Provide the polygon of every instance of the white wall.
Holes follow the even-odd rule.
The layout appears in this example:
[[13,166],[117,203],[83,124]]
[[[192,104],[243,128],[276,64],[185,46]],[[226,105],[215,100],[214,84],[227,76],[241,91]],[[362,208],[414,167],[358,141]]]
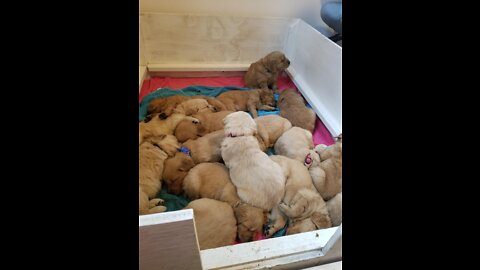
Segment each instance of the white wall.
[[320,16],[320,5],[333,0],[140,0],[140,12],[182,13],[193,14],[237,16],[264,17],[280,17],[301,18],[320,32],[327,36],[331,36],[333,32],[322,20]]

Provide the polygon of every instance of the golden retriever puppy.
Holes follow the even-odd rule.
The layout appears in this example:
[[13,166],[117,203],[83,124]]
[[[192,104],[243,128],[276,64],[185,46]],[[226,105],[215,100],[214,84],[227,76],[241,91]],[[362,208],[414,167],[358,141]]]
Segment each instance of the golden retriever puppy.
[[201,113],[211,113],[215,112],[215,110],[214,106],[210,105],[205,99],[189,99],[177,105],[173,111],[173,113],[178,113],[190,116],[194,114]]
[[279,90],[278,89],[277,84],[278,75],[282,72],[289,67],[290,63],[289,59],[280,51],[274,51],[254,63],[251,64],[248,70],[245,75],[244,80],[246,86],[252,88],[258,88],[267,89],[269,88],[275,91]]
[[314,168],[318,168],[320,164],[320,157],[318,153],[313,150],[314,147],[312,134],[307,130],[297,127],[293,127],[281,135],[276,142],[274,146],[275,152],[276,154],[285,156],[299,161],[303,163],[310,171]]
[[217,100],[221,101],[226,106],[227,110],[234,111],[248,111],[252,114],[253,118],[258,117],[257,110],[275,110],[275,101],[274,97],[273,92],[266,89],[254,89],[252,90],[233,90],[225,92],[217,96]]
[[195,200],[189,203],[184,209],[193,209],[195,225],[199,245],[201,250],[214,248],[234,244],[237,233],[236,219],[235,219],[232,207],[229,204],[215,200],[206,198]]
[[285,177],[280,166],[269,158],[267,154],[261,151],[257,139],[253,136],[257,131],[257,126],[255,122],[248,113],[239,111],[228,115],[224,118],[225,125],[224,129],[226,137],[224,139],[221,146],[221,154],[226,166],[229,168],[231,181],[236,187],[239,198],[244,202],[267,211],[271,211],[269,218],[274,223],[283,218],[278,206],[284,194]]
[[311,217],[306,219],[301,220],[290,223],[287,229],[286,235],[290,235],[305,232],[331,227],[331,221],[328,217],[328,212],[326,209],[322,209],[322,211],[318,211],[313,213]]
[[183,185],[183,181],[186,176],[191,168],[192,168],[196,165],[190,155],[183,152],[176,152],[175,156],[167,159],[164,164],[163,179],[167,185],[167,189],[169,193],[177,195],[181,194],[183,191],[182,187]]
[[337,194],[327,202],[327,207],[332,223],[333,226],[339,226],[342,222],[342,192],[341,192]]
[[232,206],[234,210],[234,214],[237,220],[238,234],[238,238],[243,242],[251,241],[257,233],[261,233],[264,225],[267,221],[266,211],[242,202],[237,194],[235,186],[231,182],[228,169],[223,164],[217,163],[202,163],[191,169],[183,181],[183,188],[186,196],[193,200],[201,198],[209,198],[225,202]]
[[173,135],[162,135],[160,136],[150,137],[139,146],[139,215],[147,214],[166,211],[165,207],[157,205],[163,202],[161,199],[154,199],[157,193],[160,191],[162,183],[162,176],[164,168],[164,163],[168,156],[172,156],[177,150],[180,147],[176,139]]
[[[290,224],[300,224],[302,220],[308,219],[312,219],[312,216],[317,217],[312,223],[317,222],[320,228],[324,228],[331,227],[331,225],[325,202],[315,188],[308,170],[301,162],[284,156],[274,155],[269,157],[281,166],[286,178],[285,194],[279,206],[280,210],[289,218]],[[276,231],[285,225],[280,223],[280,227],[275,227],[276,224],[272,224],[274,228],[269,227],[267,235],[271,235]],[[289,232],[291,225],[286,233],[291,234],[294,232],[306,232],[301,230],[304,228],[294,229]]]
[[225,105],[213,97],[203,96],[185,96],[180,94],[172,96],[156,98],[150,102],[147,110],[149,114],[159,114],[163,113],[167,117],[171,115],[176,107],[181,103],[188,100],[193,99],[202,99],[206,100],[209,104],[213,106],[215,111],[221,111],[226,109]]
[[280,115],[284,117],[290,121],[293,126],[299,127],[307,130],[313,133],[315,126],[316,116],[315,112],[311,109],[306,107],[303,97],[291,89],[286,89],[280,93],[278,104]]
[[314,185],[325,200],[329,200],[338,193],[342,191],[342,145],[341,134],[339,139],[333,145],[327,146],[320,144],[315,147],[315,150],[319,155],[321,161],[320,163],[320,167],[322,170],[320,176],[314,179],[313,180]]
[[196,118],[201,122],[197,124],[191,121],[187,120],[182,120],[177,126],[175,130],[175,135],[179,142],[184,142],[190,139],[195,139],[215,131],[219,130],[223,130],[224,125],[223,120],[226,116],[234,111],[225,111],[227,110],[213,113],[199,113],[192,116]]
[[289,120],[280,116],[276,115],[265,115],[267,116],[262,116],[254,119],[257,124],[257,132],[256,136],[259,142],[260,147],[264,152],[266,148],[273,147],[275,143],[282,134],[286,131],[292,127],[292,125]]
[[322,182],[321,178],[324,178],[324,172],[320,165],[320,157],[318,153],[313,150],[314,147],[312,135],[309,131],[298,127],[293,127],[282,134],[275,144],[274,147],[276,154],[285,156],[302,162],[308,169],[313,181]]
[[151,136],[168,135],[173,135],[175,130],[177,126],[181,121],[185,119],[193,122],[194,123],[199,123],[199,120],[193,117],[182,114],[173,114],[167,117],[163,114],[156,114],[147,116],[142,122],[139,122],[139,144],[141,144],[144,139]]
[[221,152],[221,144],[225,136],[223,130],[219,130],[208,134],[195,140],[189,140],[182,145],[184,147],[188,149],[191,156],[195,164],[199,164],[205,162],[218,162],[222,159]]

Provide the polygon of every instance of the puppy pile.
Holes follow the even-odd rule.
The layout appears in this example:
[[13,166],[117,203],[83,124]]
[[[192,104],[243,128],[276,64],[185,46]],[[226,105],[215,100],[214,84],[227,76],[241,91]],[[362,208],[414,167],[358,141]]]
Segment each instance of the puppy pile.
[[[262,236],[271,237],[287,225],[286,235],[341,225],[342,216],[342,139],[340,134],[335,144],[328,146],[320,144],[315,147],[312,137],[316,116],[312,110],[306,107],[303,98],[291,89],[282,90],[278,102],[281,116],[276,115],[258,116],[257,110],[276,110],[274,94],[277,90],[277,77],[291,64],[282,52],[273,52],[251,65],[244,78],[246,85],[252,90],[230,90],[215,97],[201,96],[174,96],[154,99],[149,105],[147,118],[139,124],[139,215],[158,213],[167,210],[162,199],[156,196],[165,183],[169,193],[188,197],[191,201],[185,208],[193,209],[200,249],[212,248],[255,240]],[[265,151],[275,149],[275,155],[268,156]]]

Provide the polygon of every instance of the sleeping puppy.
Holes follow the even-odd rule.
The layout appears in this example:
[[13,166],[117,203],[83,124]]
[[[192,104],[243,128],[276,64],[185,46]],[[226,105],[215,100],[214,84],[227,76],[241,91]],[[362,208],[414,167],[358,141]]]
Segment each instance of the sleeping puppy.
[[190,116],[194,114],[201,113],[211,113],[216,111],[215,107],[209,104],[206,100],[202,99],[189,99],[177,105],[173,111],[173,113],[178,113]]
[[223,111],[212,113],[199,113],[192,116],[196,118],[201,122],[197,124],[191,121],[187,120],[182,120],[177,126],[175,130],[175,135],[179,142],[184,142],[190,139],[195,139],[217,130],[223,130],[224,125],[223,120],[226,116],[234,111]]
[[167,117],[163,114],[156,114],[147,116],[142,122],[139,122],[139,144],[141,144],[144,139],[151,136],[168,135],[173,135],[174,132],[177,126],[181,121],[185,119],[193,122],[194,123],[199,123],[199,120],[193,117],[182,114],[173,114]]
[[224,130],[226,136],[223,141],[221,147],[221,154],[226,166],[230,171],[230,177],[232,182],[236,187],[239,198],[244,202],[267,211],[271,211],[269,218],[275,223],[277,219],[284,219],[277,207],[284,195],[285,177],[280,166],[269,158],[267,154],[261,151],[257,140],[254,136],[257,131],[257,126],[255,122],[249,114],[245,112],[235,112],[225,117],[224,121],[225,125]]
[[275,144],[274,147],[276,154],[285,156],[294,159],[303,163],[308,169],[313,181],[319,182],[324,176],[324,172],[320,165],[320,156],[313,149],[314,147],[312,135],[309,131],[298,127],[293,127],[282,134]]
[[[291,234],[308,231],[300,224],[315,224],[316,226],[311,230],[332,227],[325,202],[315,188],[308,170],[302,163],[284,156],[274,155],[269,157],[281,166],[286,178],[285,194],[279,206],[281,211],[289,218],[290,222],[289,226],[287,230],[287,234]],[[274,231],[280,229],[275,227]],[[306,219],[311,219],[308,221],[303,221]]]
[[224,104],[217,100],[213,97],[203,96],[185,96],[180,94],[178,95],[172,95],[174,96],[156,98],[150,102],[147,110],[149,114],[153,114],[162,113],[167,117],[171,115],[176,107],[181,103],[188,100],[193,99],[203,99],[207,101],[211,105],[214,107],[215,111],[221,111],[226,109]]
[[227,110],[234,111],[248,111],[252,114],[253,118],[258,117],[257,110],[275,110],[275,101],[274,97],[273,92],[266,89],[254,89],[252,90],[233,90],[225,92],[217,96],[217,100],[221,101],[226,106]]
[[257,124],[257,132],[256,136],[259,142],[260,147],[264,152],[268,148],[273,147],[275,143],[278,139],[285,131],[289,130],[292,126],[289,120],[280,116],[276,115],[265,115],[267,116],[262,116],[254,119]]
[[243,242],[251,241],[256,233],[261,233],[266,220],[266,213],[261,209],[242,202],[237,194],[235,186],[231,182],[228,169],[223,164],[217,163],[202,163],[191,169],[183,181],[183,188],[186,196],[193,200],[201,198],[210,198],[228,203],[234,210],[234,214],[237,220],[238,234],[238,238]]
[[267,89],[269,88],[275,91],[279,90],[278,89],[277,84],[278,75],[282,72],[289,67],[290,63],[289,59],[280,51],[275,51],[270,53],[256,62],[251,64],[248,70],[245,75],[244,80],[246,86],[250,88],[258,88]]
[[342,222],[342,192],[340,192],[327,202],[327,207],[332,223],[333,226],[339,226]]
[[342,145],[341,134],[335,143],[335,144],[328,146],[320,144],[315,147],[315,150],[319,155],[321,161],[320,163],[320,167],[322,171],[321,177],[314,179],[313,180],[314,185],[325,200],[329,200],[338,193],[342,191]]
[[191,156],[195,164],[199,164],[205,162],[218,162],[222,159],[221,154],[221,144],[225,136],[223,130],[219,130],[208,134],[195,140],[189,140],[182,145],[184,147],[188,149]]
[[179,145],[176,139],[173,135],[159,135],[161,136],[149,137],[139,147],[139,215],[162,212],[166,210],[165,206],[156,206],[164,202],[160,199],[155,199],[156,194],[160,191],[162,182],[162,176],[164,168],[164,161],[175,153],[179,147]]
[[215,200],[206,198],[201,199],[195,200],[189,203],[184,209],[193,209],[195,226],[199,245],[201,250],[214,248],[234,244],[237,232],[236,220],[232,208],[229,204]]
[[169,193],[177,195],[181,194],[183,191],[182,187],[184,178],[185,178],[191,168],[193,168],[195,165],[192,158],[187,154],[183,152],[177,152],[174,156],[165,160],[164,166],[165,168],[163,172],[163,179],[167,185],[167,189]]
[[286,89],[280,93],[278,104],[281,116],[289,120],[293,126],[299,127],[307,130],[313,133],[315,126],[316,116],[315,112],[311,109],[306,107],[303,97],[291,89]]

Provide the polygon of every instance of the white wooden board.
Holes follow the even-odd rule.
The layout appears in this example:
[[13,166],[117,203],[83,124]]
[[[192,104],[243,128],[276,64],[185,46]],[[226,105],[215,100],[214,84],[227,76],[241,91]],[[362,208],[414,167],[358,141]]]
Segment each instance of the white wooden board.
[[224,64],[235,65],[248,65],[275,50],[281,50],[287,38],[288,26],[298,19],[286,18],[265,18],[243,17],[211,16],[200,16],[184,14],[141,13],[140,17],[146,57],[149,67],[157,64],[190,65],[203,64],[220,65]]
[[333,136],[338,136],[342,130],[342,48],[321,34],[312,27],[300,19],[298,22],[290,27],[288,38],[283,49],[289,58],[291,62],[288,72],[294,82],[325,125]]

